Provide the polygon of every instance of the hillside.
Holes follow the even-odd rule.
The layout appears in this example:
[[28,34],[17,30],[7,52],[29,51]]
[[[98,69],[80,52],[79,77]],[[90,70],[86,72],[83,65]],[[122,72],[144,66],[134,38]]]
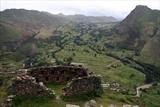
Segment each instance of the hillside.
[[160,67],[160,59],[159,61],[160,55],[160,40],[159,42],[160,34],[160,11],[158,10],[153,10],[147,7],[148,6],[144,6],[138,5],[140,6],[136,6],[136,8],[121,22],[114,28],[114,31],[112,37],[109,38],[114,38],[109,41],[109,43],[116,47],[127,49],[135,51],[136,55],[136,59],[143,62],[158,66]]
[[[35,32],[39,32],[36,36],[35,38],[44,38],[49,37],[54,35],[54,33],[59,26],[63,26],[69,23],[79,23],[83,22],[92,23],[104,23],[115,22],[116,20],[115,18],[111,17],[98,17],[79,15],[68,15],[68,16],[61,14],[56,15],[45,12],[41,12],[34,10],[16,9],[6,9],[8,10],[1,11],[0,14],[0,37],[1,49],[6,47],[9,48],[8,45],[10,44],[14,45],[14,43],[20,41],[25,38],[29,38]],[[11,46],[12,48],[14,47],[12,46]]]
[[13,107],[58,107],[64,107],[68,104],[75,104],[83,107],[86,102],[90,100],[94,100],[97,102],[97,106],[102,106],[107,107],[110,105],[121,106],[126,104],[137,105],[145,107],[155,107],[160,105],[159,98],[159,86],[154,86],[150,89],[143,90],[140,97],[135,97],[136,93],[136,88],[149,82],[155,82],[159,81],[160,73],[158,67],[160,63],[160,38],[159,23],[160,19],[159,10],[153,10],[145,6],[137,6],[122,22],[118,22],[112,17],[101,17],[78,15],[65,15],[61,14],[55,15],[45,12],[41,12],[33,10],[17,9],[8,9],[0,12],[0,72],[0,82],[4,81],[0,88],[0,103],[2,103],[8,94],[8,88],[14,75],[10,77],[6,74],[12,74],[12,72],[18,73],[19,69],[43,66],[48,66],[61,65],[65,66],[69,64],[81,64],[88,68],[90,72],[96,75],[101,75],[104,85],[109,86],[104,88],[104,93],[100,96],[84,95],[76,96],[66,99],[61,98],[61,91],[65,85],[63,84],[50,83],[44,82],[44,85],[56,91],[56,99],[45,97],[38,98],[36,97],[25,97],[17,96],[13,102]]
[[52,35],[52,33],[58,26],[63,25],[67,23],[74,22],[72,23],[79,22],[84,22],[101,23],[116,22],[117,20],[115,18],[111,17],[95,17],[91,16],[77,15],[67,15],[59,14],[57,15],[45,12],[41,12],[34,10],[16,9],[6,9],[8,10],[1,11],[0,14],[0,21],[5,22],[19,26],[21,28],[23,28],[23,30],[35,31],[39,30],[42,32],[39,35],[39,37],[45,38],[47,35],[47,37]]

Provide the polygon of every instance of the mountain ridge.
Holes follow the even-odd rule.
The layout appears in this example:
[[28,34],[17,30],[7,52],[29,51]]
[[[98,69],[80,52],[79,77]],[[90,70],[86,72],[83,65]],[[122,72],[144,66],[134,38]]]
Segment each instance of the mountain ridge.
[[154,65],[160,66],[160,59],[159,61],[160,55],[160,40],[159,42],[160,34],[160,11],[158,10],[153,10],[147,7],[148,6],[143,6],[139,5],[141,6],[136,6],[134,10],[121,22],[114,28],[114,34],[112,35],[115,39],[114,43],[112,40],[112,43],[116,44],[117,47],[134,50],[138,56],[136,58],[141,61],[143,62],[150,63]]

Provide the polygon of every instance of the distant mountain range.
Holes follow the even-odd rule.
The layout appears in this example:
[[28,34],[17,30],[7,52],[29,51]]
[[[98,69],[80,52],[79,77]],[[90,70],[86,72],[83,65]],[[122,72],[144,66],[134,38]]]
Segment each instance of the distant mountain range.
[[56,14],[58,15],[48,13],[46,12],[41,12],[34,10],[16,9],[6,9],[8,10],[1,11],[0,14],[0,20],[12,23],[17,23],[24,27],[29,27],[37,29],[42,27],[51,26],[55,26],[64,24],[70,22],[86,22],[99,23],[110,22],[114,22],[118,21],[113,17],[99,16],[93,16],[75,15],[70,15]]
[[[134,58],[137,60],[154,65],[159,66],[160,68],[160,10],[153,10],[147,7],[148,6],[143,6],[139,5],[122,21],[115,26],[112,31],[112,35],[109,36],[110,40],[107,40],[107,43],[115,47],[123,48],[135,51],[137,55]],[[118,22],[115,18],[111,17],[105,17],[107,16],[101,17],[90,16],[78,15],[65,15],[61,14],[55,15],[45,12],[41,12],[33,10],[17,9],[6,9],[8,10],[1,11],[0,14],[0,41],[1,48],[2,48],[5,42],[13,42],[20,39],[20,38],[24,38],[28,36],[34,32],[36,32],[40,31],[41,32],[37,36],[43,38],[47,37],[52,36],[54,31],[56,30],[58,26],[62,26],[69,23],[78,23],[82,22],[87,23],[103,23]]]
[[[39,36],[43,38],[47,36],[45,35],[49,36],[53,34],[51,33],[59,26],[65,25],[67,23],[77,23],[81,22],[90,23],[103,23],[116,22],[117,20],[113,17],[108,17],[104,16],[100,17],[91,16],[77,15],[68,15],[58,14],[56,15],[45,12],[41,12],[34,10],[16,9],[6,9],[8,10],[1,11],[0,14],[0,28],[4,30],[1,30],[1,35],[6,35],[10,36],[9,35],[8,33],[12,32],[14,34],[22,35],[27,34],[31,32],[33,32],[41,30]],[[17,32],[17,28],[18,30],[20,32]],[[4,38],[2,36],[0,38]],[[22,33],[23,31],[23,34]]]

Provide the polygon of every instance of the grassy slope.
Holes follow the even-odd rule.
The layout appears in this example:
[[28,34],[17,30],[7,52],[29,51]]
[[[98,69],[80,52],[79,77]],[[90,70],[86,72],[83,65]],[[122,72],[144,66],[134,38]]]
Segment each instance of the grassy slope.
[[22,29],[19,29],[21,28],[15,25],[3,23],[0,23],[0,33],[1,37],[0,35],[0,41],[1,43],[5,42],[12,41],[19,39],[19,38],[21,35]]
[[4,80],[3,81],[3,83],[0,87],[0,105],[8,94],[7,91],[9,84],[10,86],[11,80],[10,82],[11,78],[2,76],[0,74],[0,79]]
[[[83,63],[89,68],[89,70],[101,75],[105,81],[106,82],[117,82],[121,84],[124,88],[128,89],[132,93],[135,86],[140,85],[144,83],[145,79],[144,75],[140,72],[128,66],[123,64],[117,60],[105,55],[97,54],[95,58],[96,53],[88,48],[87,46],[78,46],[74,44],[70,44],[65,46],[64,49],[57,53],[56,54],[57,58],[62,60],[67,57],[72,56],[74,62]],[[117,104],[127,103],[131,103],[135,104],[137,100],[131,96],[124,95],[107,90],[105,90],[104,94],[99,98],[89,98],[85,96],[78,97],[76,98],[72,98],[66,101],[47,98],[26,98],[20,97],[22,98],[17,98],[15,102],[14,107],[65,107],[65,104],[69,103],[76,104],[83,106],[86,101],[90,99],[96,99],[97,103],[106,106],[112,103]],[[40,50],[42,54],[39,55],[39,59],[40,58],[48,60],[53,59],[52,54],[53,51],[57,49],[57,47],[53,44],[44,43],[43,46],[45,47],[41,47]],[[156,95],[153,95],[153,93],[148,93],[150,94],[146,94],[146,97],[142,97],[142,100],[147,101],[151,101],[156,102],[156,106],[157,105],[160,105],[158,101],[157,103],[156,101],[156,97],[160,97]],[[53,84],[48,84],[47,86],[53,89],[59,94],[61,91],[62,86],[57,85]],[[49,33],[46,29],[42,29],[42,33],[43,35],[40,34],[40,36],[53,34],[52,33],[52,29],[49,29]],[[111,64],[113,63],[117,63],[115,64],[121,65],[116,68],[107,69],[107,65]],[[84,36],[82,36],[83,40],[88,40],[93,37],[92,36],[87,34]],[[13,62],[8,59],[5,60],[9,61],[11,65],[17,65],[14,58],[13,57]],[[6,95],[6,90],[2,89],[2,92],[0,92],[0,95]],[[69,26],[68,29],[64,28],[60,29],[64,32],[70,31],[70,30]],[[77,32],[72,31],[72,36],[77,34]],[[71,51],[72,47],[75,51]],[[131,79],[131,75],[135,75],[132,77]],[[122,52],[118,52],[118,54],[120,53]],[[128,53],[129,52],[125,53],[128,54]],[[73,54],[74,52],[75,56]]]
[[143,103],[146,103],[144,104],[148,107],[159,107],[160,105],[160,101],[159,103],[160,99],[160,86],[155,86],[145,92],[142,93],[141,99]]
[[[75,63],[76,62],[84,63],[89,70],[101,75],[105,81],[105,82],[109,82],[109,83],[114,81],[119,83],[123,86],[122,87],[129,89],[131,91],[133,91],[134,87],[139,84],[139,85],[144,83],[145,78],[143,74],[136,70],[131,68],[128,66],[124,65],[120,62],[117,60],[110,57],[99,54],[95,57],[95,52],[94,52],[87,47],[85,46],[70,45],[72,44],[65,46],[65,48],[56,54],[56,57],[62,60],[67,57],[69,56],[73,56],[73,52],[75,53],[75,56],[73,58]],[[65,104],[71,103],[72,104],[78,104],[82,106],[83,106],[86,101],[90,99],[96,99],[97,103],[106,106],[112,103],[118,104],[127,103],[133,103],[134,98],[133,98],[129,95],[127,96],[120,94],[107,90],[105,90],[104,94],[99,98],[92,98],[84,96],[68,99],[67,101],[61,100],[57,100],[45,98],[33,98],[29,99],[25,98],[18,98],[22,100],[21,101],[17,100],[19,103],[14,106],[19,107],[65,107]],[[47,84],[47,86],[55,90],[55,93],[56,91],[58,95],[60,95],[63,85]],[[107,65],[112,63],[115,62],[120,65],[119,67],[115,68],[107,69]],[[130,78],[131,73],[132,74],[136,75],[132,78]],[[69,50],[74,47],[75,51],[71,51]],[[89,49],[89,53],[85,51],[83,51],[87,49],[88,51]]]

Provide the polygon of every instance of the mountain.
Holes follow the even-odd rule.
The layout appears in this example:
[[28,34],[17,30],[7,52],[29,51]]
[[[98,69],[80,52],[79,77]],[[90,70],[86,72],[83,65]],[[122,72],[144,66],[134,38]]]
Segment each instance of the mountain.
[[[109,17],[105,16],[92,16],[78,15],[69,15],[67,16],[66,17],[67,19],[71,21],[77,22],[81,22],[94,23],[104,23],[113,22],[117,22],[117,21],[114,17],[110,16]],[[64,15],[63,16],[65,17]]]
[[[57,15],[45,12],[42,12],[34,10],[16,9],[6,9],[8,10],[1,11],[0,14],[0,21],[10,23],[16,25],[17,25],[25,30],[32,30],[30,31],[39,30],[43,30],[50,29],[46,31],[52,32],[50,30],[54,31],[56,27],[70,22],[80,22],[97,23],[101,23],[116,22],[117,20],[115,18],[111,17],[105,17],[107,16],[99,17],[93,16],[75,15],[67,15],[59,14]],[[43,34],[42,36],[44,36]]]
[[105,23],[118,21],[115,18],[111,17],[105,17],[107,16],[101,17],[90,16],[78,15],[69,15],[57,14],[57,15],[46,12],[42,12],[34,10],[16,9],[7,9],[5,10],[0,12],[0,48],[3,49],[1,48],[12,47],[9,45],[13,45],[16,41],[24,41],[22,40],[28,38],[32,37],[32,34],[38,32],[40,32],[34,37],[37,38],[44,38],[49,37],[55,35],[53,34],[59,26],[62,26],[69,23],[78,23],[82,22],[89,23]]
[[145,6],[138,5],[127,17],[114,28],[114,32],[112,36],[114,39],[111,40],[113,41],[110,41],[111,44],[121,48],[130,49],[135,51],[138,56],[134,58],[136,58],[136,59],[146,63],[149,63],[155,65],[160,66],[160,11],[158,10],[153,10]]

